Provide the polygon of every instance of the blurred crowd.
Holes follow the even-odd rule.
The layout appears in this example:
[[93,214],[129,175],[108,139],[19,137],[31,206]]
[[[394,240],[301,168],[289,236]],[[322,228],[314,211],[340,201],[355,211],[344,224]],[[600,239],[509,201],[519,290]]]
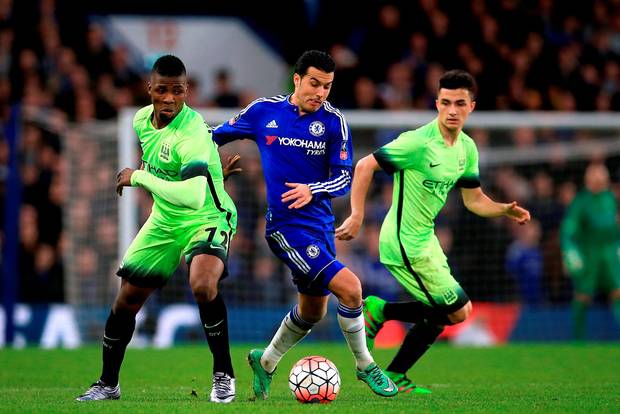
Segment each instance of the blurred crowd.
[[333,20],[323,21],[325,29],[335,27],[336,33],[327,44],[338,65],[335,103],[346,108],[379,109],[419,109],[434,108],[435,88],[438,79],[447,68],[462,68],[473,74],[482,87],[477,100],[478,108],[488,110],[552,110],[565,111],[620,110],[620,2],[613,0],[599,0],[572,2],[553,0],[484,0],[454,1],[434,0],[406,1],[374,2],[377,12],[365,14],[363,19],[344,19],[350,12],[336,3],[329,6],[323,1],[325,8],[331,7],[338,10],[328,12]]
[[[107,44],[104,30],[96,21],[68,19],[58,13],[59,0],[28,1],[35,8],[16,17],[17,2],[0,0],[0,119],[5,125],[17,103],[25,120],[19,132],[19,152],[23,195],[20,214],[19,301],[29,302],[109,303],[115,280],[117,223],[104,214],[115,214],[113,147],[92,133],[104,120],[114,120],[122,107],[147,104],[144,68],[134,65],[126,44]],[[481,86],[477,101],[479,109],[536,110],[620,110],[620,1],[563,2],[551,0],[450,1],[444,0],[369,2],[369,11],[350,19],[352,2],[309,1],[303,26],[313,34],[306,44],[327,49],[337,61],[336,82],[329,101],[345,109],[433,109],[437,80],[444,70],[458,67],[472,72]],[[517,200],[530,209],[536,220],[528,227],[514,227],[504,220],[482,220],[466,212],[453,196],[438,220],[437,233],[457,277],[475,300],[520,300],[534,304],[570,301],[571,286],[562,269],[557,232],[564,211],[580,185],[585,162],[558,161],[551,163],[483,167],[484,186],[500,200]],[[258,158],[251,154],[243,159],[244,173],[226,184],[239,209],[239,229],[232,246],[227,294],[232,302],[277,304],[289,301],[294,293],[285,269],[273,258],[263,239],[265,197]],[[379,262],[377,244],[380,224],[391,201],[391,180],[384,175],[373,190],[368,221],[358,242],[338,244],[339,257],[362,278],[366,292],[397,300],[403,292]],[[253,99],[246,91],[237,91],[226,67],[214,74],[214,95],[200,99],[199,86],[190,78],[190,106],[239,107]],[[520,148],[558,140],[558,131],[548,130],[541,134],[524,127],[492,140]],[[179,288],[161,291],[160,300],[168,302],[190,299],[183,267],[171,282]],[[4,189],[9,146],[3,132],[0,138],[0,207],[9,196]],[[471,132],[482,150],[489,145],[488,131]],[[79,287],[77,294],[66,289],[67,266],[79,279],[70,283]],[[339,219],[347,213],[347,199],[334,202]],[[386,140],[374,136],[363,151],[356,147],[357,156]],[[143,193],[140,197],[142,217],[148,214],[151,202]],[[618,171],[617,159],[610,159],[612,173]]]

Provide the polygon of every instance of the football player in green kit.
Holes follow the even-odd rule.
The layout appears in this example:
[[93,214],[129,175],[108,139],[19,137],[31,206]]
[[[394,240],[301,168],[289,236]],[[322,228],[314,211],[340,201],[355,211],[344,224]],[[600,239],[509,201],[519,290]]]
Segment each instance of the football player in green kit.
[[226,403],[235,399],[235,379],[230,357],[226,306],[218,292],[218,282],[227,275],[226,265],[229,245],[236,228],[237,212],[223,185],[223,172],[217,148],[211,137],[211,131],[200,115],[185,104],[187,93],[187,78],[184,64],[176,56],[166,55],[159,58],[153,65],[148,86],[152,104],[139,110],[134,118],[133,127],[139,139],[143,154],[141,170],[125,168],[117,175],[117,191],[120,196],[125,186],[141,187],[150,192],[154,201],[151,214],[129,247],[117,273],[123,279],[106,324],[103,339],[103,367],[101,377],[84,394],[78,397],[78,401],[120,399],[119,373],[126,347],[130,341],[135,327],[135,316],[152,292],[166,284],[184,256],[189,269],[189,283],[198,306],[201,320],[213,358],[213,384],[210,401]]
[[405,374],[429,348],[447,325],[457,324],[465,320],[473,309],[470,299],[452,275],[445,256],[434,233],[434,219],[444,205],[449,191],[454,187],[459,187],[466,208],[479,216],[488,217],[506,216],[522,224],[530,221],[530,213],[515,203],[497,203],[484,194],[480,187],[478,167],[478,154],[474,141],[462,131],[465,122],[475,105],[476,83],[469,73],[459,70],[452,70],[444,74],[440,80],[436,104],[438,118],[415,130],[403,133],[397,138],[359,161],[356,165],[351,194],[351,214],[336,231],[336,237],[342,240],[349,240],[357,236],[364,218],[365,197],[375,171],[381,169],[394,176],[393,203],[382,225],[379,244],[381,261],[412,297],[410,302],[387,302],[373,295],[364,299],[364,313],[369,347],[373,346],[375,336],[386,320],[398,320],[415,324],[407,334],[401,347],[386,370],[386,374],[396,383],[401,393],[427,393],[431,391],[416,386]]
[[604,163],[591,163],[586,170],[584,180],[585,188],[573,200],[562,222],[560,236],[564,264],[573,281],[574,289],[573,311],[575,340],[585,339],[587,309],[590,305],[595,295],[599,290],[609,295],[613,313],[617,321],[620,322],[620,230],[617,217],[617,202],[614,194],[609,188],[609,173]]

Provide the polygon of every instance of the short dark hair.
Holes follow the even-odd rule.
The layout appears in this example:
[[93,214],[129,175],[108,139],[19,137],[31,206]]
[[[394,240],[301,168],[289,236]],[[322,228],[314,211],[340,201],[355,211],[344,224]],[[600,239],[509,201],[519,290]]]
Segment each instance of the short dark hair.
[[153,65],[151,73],[156,73],[162,76],[170,77],[174,77],[186,75],[186,69],[182,61],[178,57],[171,55],[165,55],[158,58]]
[[335,63],[332,57],[328,53],[316,50],[309,50],[302,54],[295,64],[294,73],[298,74],[303,77],[307,72],[309,67],[314,67],[327,73],[335,72]]
[[439,81],[439,86],[438,90],[443,88],[452,90],[457,89],[466,89],[470,93],[472,100],[474,100],[477,92],[477,85],[475,80],[473,76],[469,73],[463,70],[456,69],[445,72]]

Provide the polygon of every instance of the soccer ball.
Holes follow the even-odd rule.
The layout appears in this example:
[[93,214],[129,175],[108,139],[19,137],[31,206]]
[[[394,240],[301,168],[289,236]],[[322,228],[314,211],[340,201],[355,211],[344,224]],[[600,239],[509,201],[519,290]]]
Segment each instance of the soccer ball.
[[289,377],[289,387],[292,392],[298,401],[302,403],[329,403],[336,399],[340,388],[340,378],[339,373],[335,365],[327,359],[321,356],[309,356],[300,360],[292,367]]

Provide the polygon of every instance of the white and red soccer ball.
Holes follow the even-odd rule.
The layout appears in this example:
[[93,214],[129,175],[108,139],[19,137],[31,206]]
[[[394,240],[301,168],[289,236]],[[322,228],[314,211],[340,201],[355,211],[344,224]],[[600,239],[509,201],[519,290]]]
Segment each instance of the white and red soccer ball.
[[292,368],[289,377],[289,387],[292,392],[298,401],[302,403],[329,403],[335,400],[339,392],[341,383],[339,373],[335,365],[327,359],[321,356],[308,356],[298,361]]

